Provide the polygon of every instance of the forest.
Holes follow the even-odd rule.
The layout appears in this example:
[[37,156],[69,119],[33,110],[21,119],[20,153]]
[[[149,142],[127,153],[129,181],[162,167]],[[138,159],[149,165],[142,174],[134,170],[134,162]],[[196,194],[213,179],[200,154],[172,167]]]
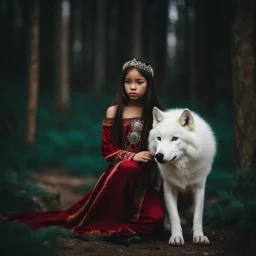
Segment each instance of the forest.
[[[0,214],[36,211],[65,209],[90,190],[108,165],[100,153],[102,123],[107,109],[112,102],[119,84],[123,63],[134,58],[141,58],[150,62],[154,70],[157,93],[164,108],[188,108],[198,113],[210,123],[217,140],[217,152],[212,171],[207,182],[205,197],[204,225],[212,236],[214,231],[219,237],[224,231],[224,240],[213,243],[213,247],[201,251],[189,245],[184,252],[176,248],[171,255],[185,255],[191,253],[198,255],[220,255],[225,251],[226,255],[253,255],[256,249],[255,217],[256,211],[256,75],[255,67],[256,45],[256,2],[252,0],[160,0],[132,0],[128,2],[123,0],[0,0],[0,87]],[[0,220],[1,239],[0,244],[1,255],[78,255],[82,251],[91,255],[127,255],[116,253],[117,248],[106,249],[105,254],[90,241],[88,246],[75,253],[71,232],[55,227],[34,231],[23,225]],[[71,243],[70,248],[64,248],[65,239],[61,247],[57,233],[61,233]],[[169,249],[160,243],[151,247],[160,246],[162,254]],[[145,247],[140,247],[136,253],[143,254]],[[155,254],[147,251],[150,255],[161,255],[157,248]]]

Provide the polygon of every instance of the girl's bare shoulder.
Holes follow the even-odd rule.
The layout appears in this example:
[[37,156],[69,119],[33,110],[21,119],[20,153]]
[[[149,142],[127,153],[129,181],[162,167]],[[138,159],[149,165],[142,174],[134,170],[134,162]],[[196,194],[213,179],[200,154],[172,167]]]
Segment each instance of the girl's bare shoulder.
[[116,113],[117,106],[115,105],[113,105],[109,107],[106,112],[106,118],[114,118]]

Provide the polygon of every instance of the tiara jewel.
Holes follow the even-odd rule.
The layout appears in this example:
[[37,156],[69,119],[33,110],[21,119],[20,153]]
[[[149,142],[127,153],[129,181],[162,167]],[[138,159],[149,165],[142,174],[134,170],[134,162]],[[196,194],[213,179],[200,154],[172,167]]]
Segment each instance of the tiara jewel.
[[123,70],[129,67],[135,67],[143,70],[151,74],[153,78],[154,73],[153,70],[153,69],[150,65],[146,65],[146,64],[140,61],[138,61],[135,59],[132,60],[127,62],[123,65]]

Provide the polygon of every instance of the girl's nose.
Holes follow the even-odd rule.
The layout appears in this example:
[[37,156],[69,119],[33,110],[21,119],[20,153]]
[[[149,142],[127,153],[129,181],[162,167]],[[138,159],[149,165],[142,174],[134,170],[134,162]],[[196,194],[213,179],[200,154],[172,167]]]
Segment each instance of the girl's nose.
[[136,85],[132,83],[131,85],[131,89],[134,89],[132,90],[136,89]]

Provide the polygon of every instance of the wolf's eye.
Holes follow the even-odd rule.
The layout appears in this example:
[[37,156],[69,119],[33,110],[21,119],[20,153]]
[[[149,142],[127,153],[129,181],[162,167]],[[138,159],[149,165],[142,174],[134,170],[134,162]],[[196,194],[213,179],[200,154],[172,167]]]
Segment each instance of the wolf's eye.
[[160,142],[161,141],[161,137],[158,136],[157,138]]
[[174,136],[172,139],[172,141],[174,141],[179,140],[177,139],[179,138]]

